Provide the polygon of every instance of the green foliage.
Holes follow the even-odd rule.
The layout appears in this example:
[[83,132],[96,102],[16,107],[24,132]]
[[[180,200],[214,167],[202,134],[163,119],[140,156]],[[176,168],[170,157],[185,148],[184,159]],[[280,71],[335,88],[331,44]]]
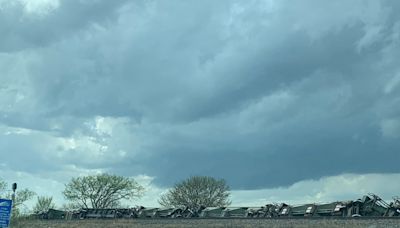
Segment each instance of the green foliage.
[[134,180],[135,179],[125,177],[107,174],[101,174],[74,178],[67,184],[63,193],[66,199],[70,201],[74,204],[84,208],[108,208],[117,207],[123,199],[130,200],[141,197],[145,189]]
[[230,205],[229,196],[229,187],[224,179],[216,179],[212,177],[202,176],[193,176],[177,184],[159,199],[159,203],[164,206],[186,206],[192,209],[197,209],[201,206],[212,207],[222,206],[226,206]]
[[53,199],[52,197],[40,196],[38,196],[37,199],[37,201],[33,209],[34,212],[45,212],[49,210],[50,209],[54,209],[55,207],[55,203],[54,205]]

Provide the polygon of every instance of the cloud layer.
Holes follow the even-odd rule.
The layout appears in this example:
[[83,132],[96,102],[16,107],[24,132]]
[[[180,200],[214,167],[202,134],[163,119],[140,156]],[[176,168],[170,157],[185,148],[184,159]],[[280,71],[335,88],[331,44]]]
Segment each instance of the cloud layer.
[[373,173],[400,173],[398,165],[400,144],[400,22],[399,14],[400,4],[396,1],[306,1],[229,1],[95,1],[87,0],[65,1],[0,1],[0,118],[0,155],[8,158],[0,162],[2,169],[29,173],[37,177],[65,182],[73,175],[103,171],[129,176],[144,175],[154,177],[153,183],[163,189],[191,175],[209,175],[226,179],[234,190],[276,188],[307,180],[350,173],[364,174]]

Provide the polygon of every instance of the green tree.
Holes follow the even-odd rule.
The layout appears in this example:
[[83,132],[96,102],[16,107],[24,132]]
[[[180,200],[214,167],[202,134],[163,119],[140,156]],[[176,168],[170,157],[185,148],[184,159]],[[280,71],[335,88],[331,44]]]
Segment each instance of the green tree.
[[65,198],[74,204],[84,208],[94,208],[98,209],[105,208],[110,208],[119,206],[122,200],[130,200],[138,198],[142,196],[144,189],[141,185],[137,183],[134,179],[115,175],[105,174],[100,174],[98,175],[94,175],[82,177],[72,178],[70,182],[66,186],[63,192]]
[[53,201],[53,197],[39,196],[37,197],[37,201],[33,209],[34,212],[45,212],[49,210],[50,209],[54,209],[55,207],[55,205]]
[[204,176],[193,176],[177,184],[160,198],[158,202],[164,206],[186,206],[192,209],[197,209],[201,206],[212,207],[222,206],[226,206],[230,205],[229,194],[229,187],[224,179],[216,179],[212,177]]

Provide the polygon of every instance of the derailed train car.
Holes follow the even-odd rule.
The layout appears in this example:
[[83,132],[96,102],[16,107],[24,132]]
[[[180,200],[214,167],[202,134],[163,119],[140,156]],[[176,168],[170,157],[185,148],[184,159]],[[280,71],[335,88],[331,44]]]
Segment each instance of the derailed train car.
[[63,211],[51,209],[46,212],[37,213],[33,216],[40,219],[95,219],[140,218],[144,219],[149,218],[220,218],[278,218],[311,217],[341,217],[345,218],[354,217],[400,217],[400,199],[397,197],[389,204],[376,195],[370,194],[354,201],[341,201],[324,204],[305,204],[301,205],[277,204],[270,204],[260,207],[201,207],[195,210],[186,207],[170,208],[148,208],[144,207],[107,209],[83,209],[76,211]]

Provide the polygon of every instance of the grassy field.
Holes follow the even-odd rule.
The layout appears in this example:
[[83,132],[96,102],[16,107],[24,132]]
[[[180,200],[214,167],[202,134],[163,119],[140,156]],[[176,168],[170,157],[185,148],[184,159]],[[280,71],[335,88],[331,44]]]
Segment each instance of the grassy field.
[[400,219],[394,219],[362,220],[356,219],[348,220],[326,219],[322,220],[298,219],[289,220],[275,219],[214,219],[178,219],[140,220],[75,220],[71,221],[57,220],[50,221],[30,220],[13,221],[12,228],[26,228],[24,227],[35,228],[43,227],[46,228],[95,228],[118,227],[125,228],[129,227],[148,228],[152,227],[159,228],[165,228],[201,227],[249,227],[247,228],[258,227],[285,228],[297,227],[300,228],[363,228],[379,228],[383,227],[392,228],[400,227]]

